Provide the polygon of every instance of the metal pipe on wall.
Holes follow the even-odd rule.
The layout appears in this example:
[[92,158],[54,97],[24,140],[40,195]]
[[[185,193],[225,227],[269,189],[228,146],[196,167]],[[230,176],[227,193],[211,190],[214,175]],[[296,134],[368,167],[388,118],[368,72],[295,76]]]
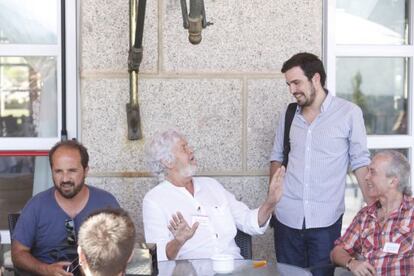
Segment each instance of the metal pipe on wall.
[[130,25],[130,38],[129,42],[130,48],[128,60],[128,67],[130,87],[130,102],[126,105],[128,129],[128,140],[138,140],[143,138],[141,128],[140,113],[138,99],[138,79],[139,67],[142,60],[143,51],[142,44],[142,40],[144,24],[146,0],[140,0],[137,8],[137,0],[130,0]]
[[61,0],[61,60],[62,78],[61,82],[62,96],[62,102],[61,106],[62,110],[62,119],[61,124],[62,124],[60,133],[62,142],[68,139],[67,127],[66,104],[66,48],[66,11],[65,0]]
[[200,43],[202,39],[202,34],[201,36],[202,29],[208,26],[214,24],[206,21],[205,9],[204,4],[204,0],[190,0],[189,4],[190,6],[190,12],[191,13],[187,14],[187,0],[180,0],[181,7],[183,20],[183,24],[184,28],[189,30],[189,41],[195,45]]

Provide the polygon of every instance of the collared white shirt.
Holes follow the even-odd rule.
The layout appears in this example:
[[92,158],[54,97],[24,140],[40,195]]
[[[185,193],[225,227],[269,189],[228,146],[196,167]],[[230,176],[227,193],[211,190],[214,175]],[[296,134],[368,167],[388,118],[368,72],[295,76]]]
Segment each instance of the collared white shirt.
[[174,238],[168,227],[173,214],[179,211],[190,226],[199,218],[206,218],[198,227],[193,237],[184,244],[178,253],[176,259],[192,259],[209,258],[215,254],[231,254],[236,258],[243,259],[234,239],[238,229],[251,235],[263,234],[267,228],[268,220],[262,228],[258,224],[258,209],[251,210],[243,203],[235,199],[234,195],[226,190],[221,184],[212,178],[200,177],[193,177],[194,197],[183,187],[178,187],[167,181],[162,182],[147,193],[143,201],[143,218],[146,243],[157,243],[157,250],[158,260],[167,260],[166,251],[166,244]]
[[[299,105],[292,123],[290,133],[290,150],[286,174],[284,181],[284,192],[275,212],[279,221],[290,228],[301,229],[305,218],[306,228],[315,228],[326,227],[334,224],[345,211],[344,198],[346,174],[349,166],[353,171],[370,163],[365,126],[361,109],[356,105],[343,99],[335,97],[328,93],[321,107],[321,112],[310,125],[303,116]],[[282,162],[283,158],[283,146],[285,111],[281,116],[277,130],[273,149],[270,160]]]

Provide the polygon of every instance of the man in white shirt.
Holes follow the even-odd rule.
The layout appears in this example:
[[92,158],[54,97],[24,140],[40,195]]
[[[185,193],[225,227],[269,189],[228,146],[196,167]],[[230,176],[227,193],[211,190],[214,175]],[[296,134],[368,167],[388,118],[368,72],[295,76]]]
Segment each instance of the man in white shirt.
[[146,194],[143,201],[143,217],[146,242],[157,244],[158,260],[177,259],[190,259],[209,258],[215,254],[230,254],[237,258],[242,258],[234,239],[238,229],[251,235],[264,234],[272,213],[283,192],[282,185],[284,174],[284,166],[277,170],[270,183],[267,198],[259,208],[251,210],[243,203],[239,201],[218,182],[212,178],[202,177],[193,177],[196,170],[196,163],[193,152],[184,136],[176,130],[168,130],[158,134],[153,138],[148,147],[148,156],[152,171],[158,176],[161,182]]

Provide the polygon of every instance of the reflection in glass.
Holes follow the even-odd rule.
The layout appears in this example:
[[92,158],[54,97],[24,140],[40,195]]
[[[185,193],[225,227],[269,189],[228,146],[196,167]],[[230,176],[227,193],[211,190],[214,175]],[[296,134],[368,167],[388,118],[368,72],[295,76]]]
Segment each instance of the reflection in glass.
[[57,136],[57,104],[56,63],[56,57],[0,57],[0,137],[52,137]]
[[0,44],[4,43],[17,44],[57,44],[57,24],[58,0],[52,0],[0,0]]
[[[349,172],[346,179],[345,201],[345,205],[346,209],[343,217],[342,232],[343,234],[347,228],[351,223],[353,219],[360,209],[365,206],[362,194],[360,190],[359,185],[355,176],[352,172]],[[407,148],[401,148],[399,149],[392,149],[403,153],[408,159],[408,152],[409,152]],[[376,153],[385,149],[370,149],[371,158]]]
[[52,187],[51,172],[49,164],[49,160],[47,156],[0,156],[0,229],[8,229],[7,220],[7,214],[21,211],[29,199],[34,195],[51,187]]
[[23,156],[6,156],[4,157],[0,157],[0,229],[8,229],[7,220],[7,214],[20,211],[31,197],[32,195],[35,157]]
[[335,22],[336,29],[335,31],[337,44],[372,44],[399,45],[408,44],[408,22],[409,0],[363,0],[336,0],[336,7]]
[[347,57],[345,58],[337,58],[336,95],[349,100],[355,103],[362,109],[364,117],[366,129],[368,134],[407,134],[407,116],[408,88],[407,73],[408,69],[408,58],[375,58],[369,57],[365,58],[357,57]]

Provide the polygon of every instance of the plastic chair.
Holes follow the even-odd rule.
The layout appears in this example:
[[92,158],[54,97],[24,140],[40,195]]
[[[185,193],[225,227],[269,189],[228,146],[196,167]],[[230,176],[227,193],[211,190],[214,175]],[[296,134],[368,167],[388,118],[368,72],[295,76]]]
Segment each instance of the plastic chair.
[[252,238],[250,235],[243,232],[238,229],[235,237],[235,241],[237,245],[240,249],[240,254],[246,259],[252,259]]

